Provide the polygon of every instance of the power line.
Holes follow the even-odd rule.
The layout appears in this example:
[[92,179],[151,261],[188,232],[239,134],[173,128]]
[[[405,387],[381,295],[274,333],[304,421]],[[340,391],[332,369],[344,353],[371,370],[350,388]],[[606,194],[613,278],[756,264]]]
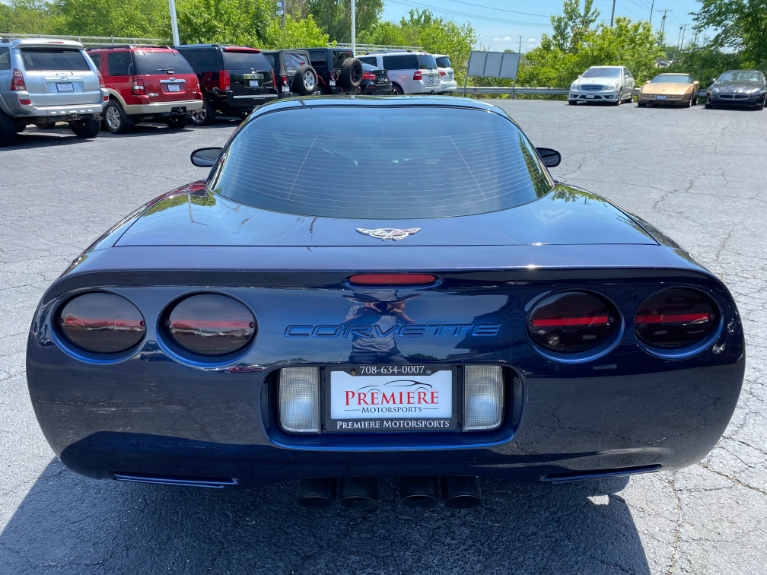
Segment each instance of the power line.
[[509,13],[531,16],[537,17],[550,18],[552,15],[547,15],[530,13],[504,9],[481,5],[469,2],[465,2],[460,0],[448,0],[452,2],[485,9],[492,10]]
[[486,16],[482,16],[474,14],[446,9],[418,2],[397,0],[386,0],[389,2],[410,7],[418,7],[443,13],[470,18],[508,24],[531,26],[546,28],[550,28],[550,24],[546,24],[503,19]]

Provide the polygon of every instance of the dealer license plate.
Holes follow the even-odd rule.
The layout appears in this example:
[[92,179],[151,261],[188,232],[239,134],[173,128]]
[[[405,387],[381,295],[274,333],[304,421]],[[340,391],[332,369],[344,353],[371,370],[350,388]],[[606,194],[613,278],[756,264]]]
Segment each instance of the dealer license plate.
[[664,95],[660,95],[656,97],[656,99],[660,100],[664,100],[668,97]]
[[252,87],[258,87],[259,85],[259,81],[257,80],[250,80],[249,82],[249,86]]
[[57,83],[57,91],[60,92],[70,92],[74,91],[74,88],[72,83]]
[[454,368],[447,366],[403,365],[356,365],[343,369],[331,370],[326,381],[325,406],[325,432],[392,432],[447,431],[457,429],[457,386]]
[[168,91],[171,92],[180,92],[180,85],[178,84],[168,84]]

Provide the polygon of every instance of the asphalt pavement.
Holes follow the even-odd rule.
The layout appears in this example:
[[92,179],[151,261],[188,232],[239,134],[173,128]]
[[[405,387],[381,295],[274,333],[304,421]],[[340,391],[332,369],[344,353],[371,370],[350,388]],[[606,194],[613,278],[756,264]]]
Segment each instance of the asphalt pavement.
[[14,148],[0,149],[0,575],[34,574],[373,573],[656,574],[761,575],[767,572],[767,362],[766,333],[767,111],[644,108],[591,105],[568,106],[564,102],[498,100],[537,146],[557,148],[564,156],[561,166],[552,170],[554,177],[607,197],[656,225],[722,278],[732,291],[744,320],[748,349],[746,380],[736,413],[718,446],[699,464],[674,473],[664,472],[625,479],[555,486],[481,481],[486,503],[478,509],[411,511],[398,505],[394,480],[382,483],[380,506],[372,511],[306,511],[294,505],[294,482],[246,491],[219,491],[88,480],[67,470],[53,455],[38,426],[27,394],[24,355],[28,328],[35,306],[46,288],[84,248],[119,219],[148,200],[207,173],[189,164],[189,152],[198,147],[222,145],[237,124],[223,121],[212,127],[174,131],[162,125],[140,127],[131,135],[104,135],[92,141],[77,140],[68,130],[26,130]]

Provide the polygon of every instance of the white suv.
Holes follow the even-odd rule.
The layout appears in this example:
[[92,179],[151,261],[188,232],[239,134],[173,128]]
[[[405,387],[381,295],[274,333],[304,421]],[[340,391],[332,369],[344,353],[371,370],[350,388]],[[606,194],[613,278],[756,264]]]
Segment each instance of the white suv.
[[458,86],[452,66],[448,55],[434,54],[434,57],[437,64],[441,87],[443,92],[452,92],[456,90]]
[[438,67],[435,58],[430,54],[426,53],[406,51],[407,52],[391,52],[370,54],[358,57],[360,61],[388,71],[389,77],[392,83],[393,94],[411,94],[438,93],[442,92]]
[[0,146],[14,144],[17,132],[23,131],[27,125],[34,124],[40,127],[49,127],[58,122],[67,122],[74,133],[80,138],[91,138],[97,136],[100,128],[100,116],[104,103],[109,97],[100,74],[80,43],[66,40],[33,38],[0,43]]
[[570,105],[574,105],[581,101],[595,101],[608,102],[618,105],[625,101],[632,101],[635,87],[635,81],[629,70],[623,66],[595,66],[589,68],[572,83],[569,92],[568,101]]

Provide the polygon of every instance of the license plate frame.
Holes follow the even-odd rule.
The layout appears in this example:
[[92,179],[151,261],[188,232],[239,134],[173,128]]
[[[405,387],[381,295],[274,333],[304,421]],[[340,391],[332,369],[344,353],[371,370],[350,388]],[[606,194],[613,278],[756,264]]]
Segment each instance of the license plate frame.
[[667,96],[665,95],[659,95],[655,97],[657,98],[655,99],[660,100],[666,100],[667,98]]
[[74,92],[74,87],[72,82],[63,82],[61,83],[56,83],[58,93],[59,92]]
[[596,97],[596,96],[592,94],[588,94],[584,97],[587,99],[595,99]]
[[169,93],[170,92],[172,92],[176,93],[181,92],[181,85],[179,84],[169,84],[167,85]]
[[[321,389],[322,433],[373,433],[377,434],[384,433],[456,432],[461,430],[463,386],[462,373],[457,367],[443,364],[436,365],[420,364],[416,365],[404,364],[348,364],[323,369],[321,381]],[[368,417],[332,418],[332,388],[333,372],[344,372],[349,376],[354,369],[362,385],[369,385],[370,377],[379,377],[382,384],[386,378],[392,380],[418,378],[419,373],[397,373],[371,374],[359,373],[363,368],[380,368],[404,371],[418,371],[422,367],[424,376],[435,375],[439,372],[449,372],[451,384],[450,395],[451,402],[450,417],[419,417],[415,414],[410,416],[382,415]]]
[[249,84],[249,87],[260,87],[259,82],[259,80],[255,80],[252,79],[248,80]]

